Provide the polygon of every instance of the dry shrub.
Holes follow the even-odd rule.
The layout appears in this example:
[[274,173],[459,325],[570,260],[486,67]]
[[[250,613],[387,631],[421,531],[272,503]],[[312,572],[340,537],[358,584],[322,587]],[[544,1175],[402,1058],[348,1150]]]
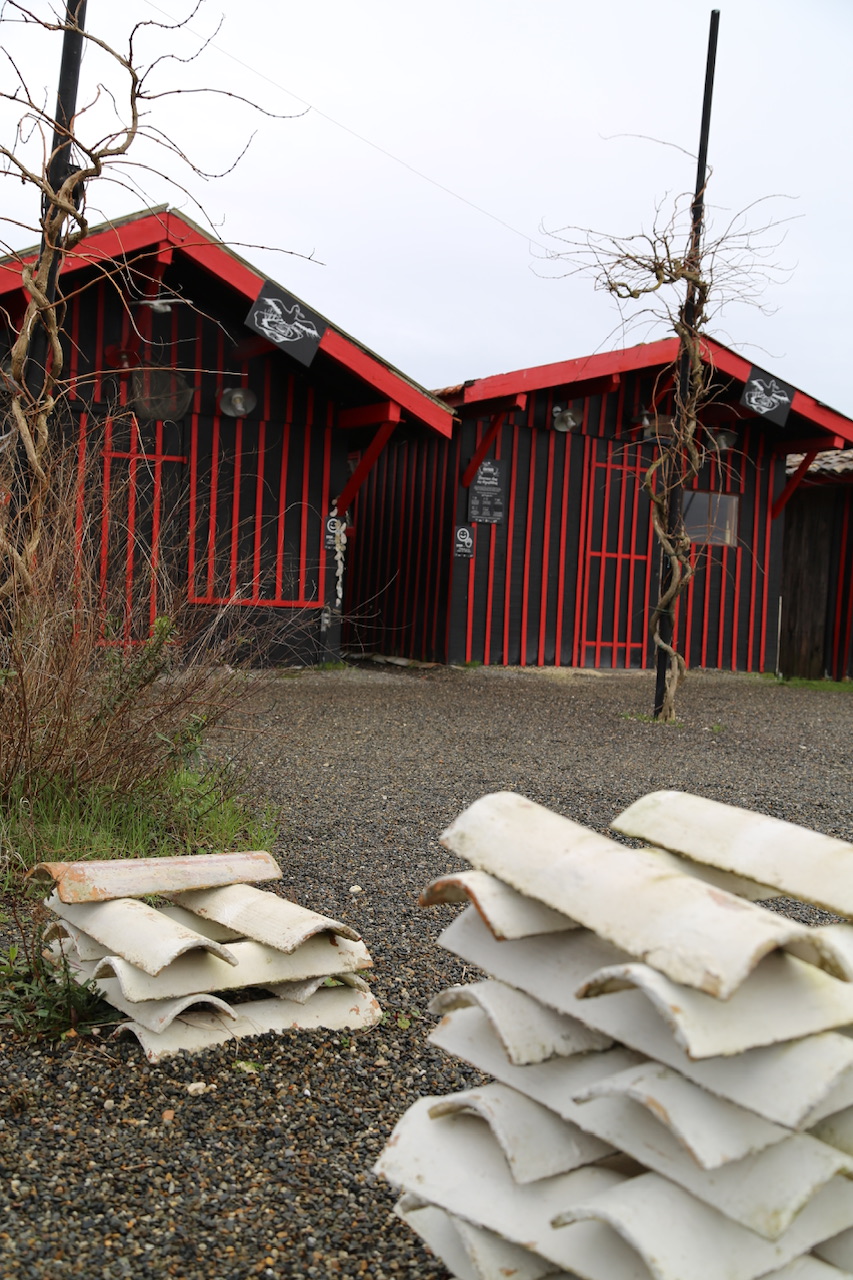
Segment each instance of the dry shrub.
[[0,803],[14,797],[33,801],[42,789],[130,791],[153,783],[177,767],[200,742],[201,735],[232,703],[241,680],[227,660],[236,638],[223,616],[201,624],[178,599],[161,567],[155,568],[141,546],[137,551],[134,589],[150,600],[151,575],[157,576],[158,613],[145,638],[126,644],[127,619],[110,614],[107,589],[101,578],[99,539],[103,523],[101,487],[82,475],[73,451],[60,451],[50,464],[43,530],[34,567],[32,591],[18,590],[0,602]]

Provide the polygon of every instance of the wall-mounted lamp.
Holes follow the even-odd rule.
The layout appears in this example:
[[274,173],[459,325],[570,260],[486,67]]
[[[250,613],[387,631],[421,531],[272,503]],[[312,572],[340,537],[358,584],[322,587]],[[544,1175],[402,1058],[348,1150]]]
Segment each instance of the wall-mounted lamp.
[[658,413],[653,409],[642,408],[632,419],[632,425],[642,428],[643,439],[650,440],[673,437],[675,424],[675,415]]
[[250,389],[245,387],[237,387],[233,388],[226,388],[221,391],[218,398],[218,405],[220,412],[226,416],[237,418],[244,417],[251,413],[257,404],[257,394]]
[[190,299],[171,294],[159,294],[153,297],[146,297],[135,301],[132,305],[145,307],[157,314],[167,314],[171,312],[175,304],[193,305]]
[[713,434],[713,438],[716,449],[721,453],[729,451],[736,445],[738,438],[737,432],[732,428],[724,428],[717,429]]
[[582,425],[582,416],[569,408],[564,409],[560,406],[554,406],[552,411],[553,427],[556,431],[567,433],[575,430]]

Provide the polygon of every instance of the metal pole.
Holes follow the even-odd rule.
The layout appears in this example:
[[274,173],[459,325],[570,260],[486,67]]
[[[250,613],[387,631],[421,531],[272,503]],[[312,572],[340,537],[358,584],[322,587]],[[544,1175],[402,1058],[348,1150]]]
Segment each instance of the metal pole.
[[[67,0],[61,64],[58,87],[52,148],[46,175],[50,189],[56,193],[73,170],[70,131],[75,113],[82,53],[87,0]],[[26,382],[31,395],[36,399],[44,385],[48,348],[48,335],[42,323],[34,328],[27,359]],[[57,255],[52,263],[45,291],[47,304],[52,305],[55,299],[60,263]],[[39,258],[43,256],[47,247],[46,230],[52,205],[49,196],[45,195],[42,201],[42,235]]]
[[[700,256],[709,133],[720,11],[715,9],[711,13],[695,192],[691,208],[691,232],[686,262],[690,265],[698,265]],[[661,468],[661,479],[666,491],[666,532],[670,540],[678,533],[682,519],[682,459],[680,453]],[[683,440],[686,424],[686,405],[690,388],[690,353],[682,337],[678,376],[678,411],[677,440]],[[656,719],[660,716],[664,703],[669,656],[661,647],[657,651],[654,715]],[[682,315],[686,329],[692,329],[696,318],[695,286],[688,281]],[[660,638],[672,647],[674,632],[674,601],[659,621]],[[660,595],[665,595],[673,581],[670,560],[661,552]]]

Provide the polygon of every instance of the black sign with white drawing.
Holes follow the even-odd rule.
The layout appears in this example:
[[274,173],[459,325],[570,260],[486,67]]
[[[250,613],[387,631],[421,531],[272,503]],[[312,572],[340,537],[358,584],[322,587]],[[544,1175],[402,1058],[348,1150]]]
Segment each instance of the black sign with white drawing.
[[456,527],[454,541],[454,556],[457,558],[472,558],[474,553],[474,531],[472,526],[468,525],[461,525]]
[[343,523],[336,515],[330,515],[326,518],[324,532],[324,548],[327,550],[336,550],[337,538]]
[[497,460],[486,460],[480,466],[469,488],[468,501],[468,523],[502,523],[504,518],[504,499],[502,479],[502,463]]
[[276,346],[292,355],[306,367],[311,364],[328,324],[318,315],[307,308],[300,301],[268,280],[262,287],[246,318],[246,325]]
[[795,388],[758,368],[752,367],[739,403],[767,420],[780,426],[784,426],[791,408]]

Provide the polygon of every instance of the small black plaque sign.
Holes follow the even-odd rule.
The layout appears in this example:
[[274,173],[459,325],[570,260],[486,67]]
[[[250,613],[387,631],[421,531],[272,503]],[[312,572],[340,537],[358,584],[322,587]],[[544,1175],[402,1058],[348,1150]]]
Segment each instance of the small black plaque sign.
[[335,515],[330,515],[326,518],[324,530],[324,548],[327,550],[335,550],[337,543],[337,536],[343,522]]
[[460,525],[455,528],[454,545],[454,556],[457,558],[472,558],[474,551],[474,531],[472,525]]
[[504,518],[504,500],[502,480],[502,463],[497,460],[486,460],[480,466],[469,488],[468,505],[468,523],[502,523]]
[[264,337],[272,344],[294,356],[304,366],[310,366],[328,325],[321,317],[307,308],[300,301],[268,280],[262,287],[245,320],[247,326]]
[[752,366],[739,403],[767,420],[780,426],[784,426],[791,408],[795,388],[788,384],[758,368]]

